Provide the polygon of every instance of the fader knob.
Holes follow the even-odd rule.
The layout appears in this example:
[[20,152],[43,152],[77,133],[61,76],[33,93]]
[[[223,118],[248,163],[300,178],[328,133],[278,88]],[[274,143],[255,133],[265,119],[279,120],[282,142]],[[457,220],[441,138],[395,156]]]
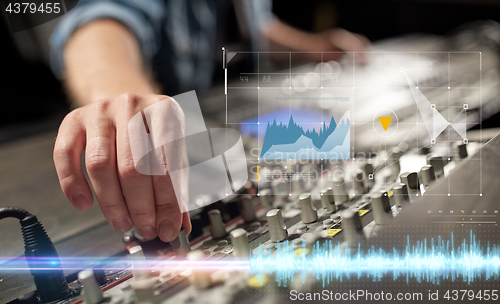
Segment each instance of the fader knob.
[[425,189],[427,189],[432,182],[433,181],[436,179],[434,169],[431,165],[426,165],[421,168],[419,177],[424,188]]
[[325,209],[327,213],[333,213],[337,211],[336,205],[335,205],[334,201],[333,192],[332,188],[327,188],[325,189],[324,189],[320,192],[322,205]]
[[235,256],[240,258],[249,257],[250,247],[249,248],[249,243],[246,231],[242,228],[238,228],[230,232],[231,241],[233,245],[234,251],[233,251]]
[[241,200],[240,203],[240,213],[245,222],[250,223],[250,222],[254,222],[257,218],[255,210],[255,207],[253,203],[253,197],[250,195],[244,195]]
[[348,194],[347,192],[344,178],[337,178],[337,179],[333,181],[333,187],[332,187],[334,195],[334,200],[337,205],[341,205],[349,200]]
[[[372,185],[373,187],[374,181],[374,168],[372,164],[367,162],[362,166],[362,169],[365,175],[364,174],[365,185],[367,189],[370,189]],[[370,178],[371,176],[371,180]]]
[[132,261],[132,272],[133,276],[136,281],[141,280],[147,278],[150,274],[150,270],[145,263],[145,256],[142,247],[139,245],[132,247],[129,251]]
[[273,209],[273,202],[272,191],[269,189],[263,189],[259,192],[259,196],[262,207],[267,211]]
[[226,228],[222,220],[222,218],[219,210],[215,209],[208,211],[209,221],[211,225],[211,234],[214,239],[222,238],[223,237],[227,235]]
[[358,211],[351,209],[346,209],[339,214],[342,219],[342,223],[341,225],[345,239],[348,243],[348,247],[352,248],[356,248],[360,242],[364,240],[365,236],[363,232],[363,228],[360,217]]
[[203,289],[209,287],[211,284],[210,273],[195,263],[198,262],[203,261],[207,258],[202,250],[195,250],[187,253],[187,260],[194,262],[192,266],[192,275],[188,277],[190,281],[193,286],[198,289]]
[[371,199],[373,212],[373,216],[374,220],[377,225],[387,225],[391,223],[393,219],[392,211],[389,199],[387,192],[383,191],[377,191],[371,195]]
[[418,175],[416,172],[405,172],[400,175],[401,184],[402,183],[406,184],[409,194],[418,194],[420,191],[420,185]]
[[78,272],[78,278],[80,282],[83,286],[83,302],[86,304],[97,304],[102,302],[104,298],[103,296],[103,292],[95,279],[94,273],[92,269],[86,269]]
[[170,243],[175,251],[180,254],[183,255],[187,254],[191,249],[188,237],[184,228],[182,228],[179,233],[176,239]]
[[406,184],[402,183],[397,183],[393,188],[393,192],[395,204],[398,208],[398,210],[400,210],[406,207],[406,206],[410,204],[410,200],[407,187]]
[[434,168],[434,172],[437,178],[443,175],[444,173],[444,162],[443,157],[439,156],[434,156],[427,158],[427,164],[432,166]]
[[317,210],[312,206],[312,202],[310,193],[304,193],[299,196],[299,200],[301,209],[301,218],[302,222],[306,224],[314,222],[318,220]]
[[285,224],[280,210],[278,209],[273,209],[269,211],[268,211],[266,215],[269,227],[269,232],[271,241],[276,242],[285,240],[288,236],[288,234],[287,229]]

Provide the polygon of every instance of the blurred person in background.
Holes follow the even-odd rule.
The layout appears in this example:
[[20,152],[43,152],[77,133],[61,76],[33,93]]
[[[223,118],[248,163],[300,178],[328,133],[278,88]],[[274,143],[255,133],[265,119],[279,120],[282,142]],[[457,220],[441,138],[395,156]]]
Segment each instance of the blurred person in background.
[[309,33],[294,28],[280,21],[271,12],[272,1],[158,0],[83,0],[60,21],[51,38],[51,62],[54,72],[63,79],[72,101],[80,107],[67,115],[60,126],[54,150],[54,161],[63,192],[77,209],[86,210],[92,206],[93,196],[81,167],[80,156],[84,150],[87,171],[102,212],[111,226],[117,231],[126,232],[134,226],[144,238],[152,239],[158,236],[164,241],[173,241],[183,226],[189,234],[191,227],[188,213],[181,214],[169,176],[148,176],[139,174],[134,166],[128,139],[128,122],[131,117],[150,105],[167,98],[164,94],[173,95],[191,90],[203,91],[211,87],[215,59],[221,55],[222,39],[228,7],[234,7],[240,27],[245,28],[253,50],[265,50],[268,41],[291,51],[365,51],[368,43],[364,37],[341,29],[334,29],[318,34]]

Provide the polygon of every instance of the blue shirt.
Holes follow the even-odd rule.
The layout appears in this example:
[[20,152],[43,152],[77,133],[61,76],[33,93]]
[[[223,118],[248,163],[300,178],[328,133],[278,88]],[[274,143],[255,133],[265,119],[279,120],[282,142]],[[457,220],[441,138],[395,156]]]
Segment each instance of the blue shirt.
[[[82,0],[73,9],[64,16],[55,29],[51,39],[51,65],[55,74],[60,77],[64,76],[63,49],[70,36],[80,27],[96,19],[113,19],[125,25],[136,38],[139,44],[146,67],[152,71],[157,81],[166,93],[172,95],[192,90],[204,90],[210,88],[212,81],[214,56],[222,56],[221,47],[217,46],[218,22],[223,19],[224,6],[228,5],[229,0]],[[241,0],[234,0],[235,10],[240,11],[240,17],[247,26],[253,48],[262,50],[262,32],[274,17],[271,12],[272,0],[245,1]]]

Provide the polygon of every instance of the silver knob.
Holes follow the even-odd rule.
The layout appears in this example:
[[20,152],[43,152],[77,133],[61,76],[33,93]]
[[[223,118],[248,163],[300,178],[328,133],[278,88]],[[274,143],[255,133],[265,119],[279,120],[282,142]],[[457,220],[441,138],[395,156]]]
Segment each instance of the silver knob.
[[383,191],[377,191],[371,195],[371,199],[373,212],[373,216],[374,220],[377,225],[387,225],[391,223],[393,219],[392,211],[389,199],[387,192]]
[[195,250],[187,253],[187,260],[195,262],[192,268],[192,275],[188,277],[190,281],[193,286],[198,289],[203,289],[209,287],[211,283],[210,273],[198,265],[196,265],[196,262],[204,261],[207,258],[202,250]]
[[400,210],[404,208],[408,205],[410,204],[410,200],[407,187],[406,184],[402,183],[397,183],[393,188],[393,192],[395,204],[397,206],[398,210]]
[[[374,168],[372,164],[368,162],[367,162],[362,166],[362,170],[364,171],[365,177],[364,175],[365,185],[368,190],[369,189],[373,186],[374,182]],[[370,180],[370,176],[372,177]]]
[[177,237],[174,241],[171,242],[172,247],[178,254],[183,255],[187,254],[191,249],[188,237],[184,228],[182,228],[179,233]]
[[346,209],[341,212],[340,216],[342,219],[341,227],[342,227],[345,240],[348,242],[348,248],[357,248],[359,243],[365,240],[365,236],[363,232],[363,228],[360,217],[358,211],[351,209]]
[[431,165],[426,165],[421,168],[419,176],[421,182],[425,190],[426,189],[427,189],[432,182],[436,179],[434,169]]
[[208,211],[209,220],[211,227],[211,232],[212,238],[216,239],[221,238],[227,235],[226,228],[222,220],[222,218],[219,210],[215,209]]
[[443,175],[444,173],[444,162],[443,157],[439,156],[432,156],[427,159],[427,164],[432,166],[434,168],[434,172],[437,178]]
[[95,278],[94,273],[92,269],[86,269],[78,272],[78,278],[80,282],[83,286],[83,302],[86,304],[97,304],[102,302],[104,298],[103,296],[103,292],[97,282]]
[[246,231],[242,228],[238,228],[230,232],[231,241],[233,245],[233,249],[235,257],[249,257],[250,250],[249,243]]
[[253,203],[253,198],[252,196],[247,194],[248,195],[244,195],[240,201],[240,213],[245,222],[247,222],[247,223],[256,221],[257,218],[255,210],[255,207]]
[[409,194],[418,194],[420,191],[420,185],[418,175],[416,172],[405,172],[400,175],[401,184],[402,183],[406,184]]
[[337,211],[337,208],[334,202],[333,191],[331,187],[324,189],[320,192],[322,205],[325,209],[327,213],[333,213]]
[[266,215],[269,227],[269,232],[271,241],[276,242],[285,240],[288,236],[288,234],[287,229],[285,224],[280,210],[278,209],[273,209],[269,211],[268,211]]
[[129,251],[132,261],[132,267],[131,265],[133,277],[136,281],[141,280],[146,278],[150,275],[151,271],[145,264],[145,256],[142,247],[139,245],[132,247]]
[[364,179],[364,173],[362,170],[358,170],[355,175],[354,182],[354,194],[356,195],[360,195],[364,193],[365,192]]
[[288,183],[279,180],[275,180],[271,182],[272,191],[273,189],[273,194],[277,204],[280,205],[286,204],[288,202],[289,194],[290,192]]
[[333,187],[332,187],[334,195],[334,200],[337,205],[341,205],[349,200],[348,194],[347,192],[344,178],[340,177],[333,181]]
[[273,198],[271,190],[267,188],[268,189],[264,189],[259,192],[259,196],[262,207],[267,211],[273,209]]
[[299,200],[301,209],[301,216],[302,222],[306,224],[314,222],[318,220],[317,210],[312,206],[312,202],[310,193],[304,193],[299,196]]
[[463,143],[460,143],[456,145],[454,151],[454,158],[460,159],[464,159],[468,157],[467,145]]

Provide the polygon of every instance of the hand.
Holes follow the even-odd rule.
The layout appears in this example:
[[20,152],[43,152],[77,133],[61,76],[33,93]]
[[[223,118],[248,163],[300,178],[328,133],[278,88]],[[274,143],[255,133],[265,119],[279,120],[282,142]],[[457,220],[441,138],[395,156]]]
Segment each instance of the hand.
[[[130,119],[145,108],[165,99],[169,96],[151,95],[140,95],[125,93],[113,100],[102,100],[74,110],[66,116],[60,126],[54,150],[54,160],[60,184],[65,195],[76,208],[83,211],[89,209],[93,203],[92,192],[82,171],[80,157],[85,148],[85,162],[88,174],[101,209],[110,226],[119,232],[125,232],[135,226],[140,235],[150,240],[158,236],[165,242],[175,240],[182,226],[190,234],[191,226],[188,212],[181,213],[168,171],[165,175],[144,175],[139,173],[135,166],[129,141],[128,124]],[[169,107],[179,109],[179,104],[168,98]]]
[[340,28],[335,28],[337,29],[328,30],[319,34],[314,34],[314,41],[312,46],[312,49],[323,52],[333,51],[350,52],[360,52],[356,54],[356,62],[362,65],[367,64],[367,57],[365,52],[370,45],[370,43],[368,39],[362,35],[356,34]]

